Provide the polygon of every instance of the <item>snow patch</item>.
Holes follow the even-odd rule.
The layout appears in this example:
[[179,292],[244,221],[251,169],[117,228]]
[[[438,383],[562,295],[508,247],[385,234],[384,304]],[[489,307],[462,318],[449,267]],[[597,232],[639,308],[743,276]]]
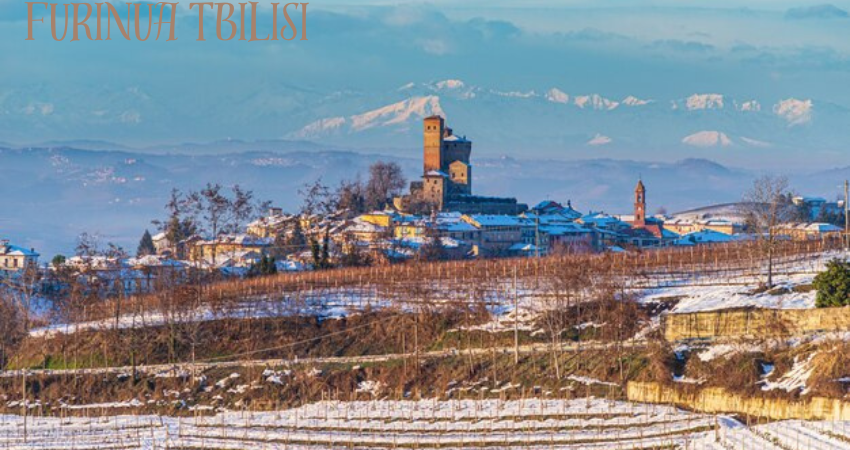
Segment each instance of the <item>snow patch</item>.
[[465,87],[465,83],[463,81],[455,79],[444,80],[436,83],[435,84],[436,89],[440,90],[449,89],[459,89]]
[[595,146],[600,146],[609,144],[613,141],[610,137],[597,133],[592,139],[587,142],[588,145]]
[[569,103],[569,99],[570,99],[569,95],[562,91],[556,88],[552,88],[547,92],[545,96],[548,101],[555,103],[565,104]]
[[778,102],[774,107],[774,113],[786,120],[789,126],[801,125],[810,122],[812,118],[813,107],[813,103],[811,99],[803,100],[791,98]]
[[624,99],[623,98],[622,104],[628,106],[641,106],[649,104],[653,100],[644,100],[630,95]]
[[812,353],[809,357],[802,361],[799,357],[795,357],[794,364],[792,368],[775,382],[766,379],[771,373],[767,374],[762,382],[762,390],[766,391],[775,390],[783,390],[787,392],[791,392],[799,390],[804,395],[808,390],[807,383],[814,369],[812,361],[816,353]]
[[724,108],[724,96],[721,94],[694,94],[686,99],[685,106],[687,110],[692,111],[697,110],[720,109]]
[[761,111],[761,104],[755,100],[750,100],[752,101],[747,101],[740,104],[736,104],[736,109],[743,112],[757,112]]
[[595,110],[613,110],[619,106],[619,102],[610,100],[597,94],[591,94],[593,95],[576,96],[573,103],[580,108],[584,109],[585,107],[589,107]]

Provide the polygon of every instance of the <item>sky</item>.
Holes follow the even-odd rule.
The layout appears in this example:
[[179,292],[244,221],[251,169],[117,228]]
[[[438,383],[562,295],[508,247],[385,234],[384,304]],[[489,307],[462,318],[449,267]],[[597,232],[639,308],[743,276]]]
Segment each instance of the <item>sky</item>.
[[[671,101],[696,93],[718,92],[735,99],[763,99],[766,108],[785,98],[813,99],[820,115],[850,108],[850,18],[850,1],[833,2],[829,7],[813,1],[573,1],[569,0],[489,1],[311,1],[308,11],[308,41],[247,43],[243,42],[195,41],[197,17],[183,2],[178,10],[178,41],[53,42],[47,24],[36,23],[36,41],[26,41],[26,6],[18,0],[0,0],[0,142],[30,144],[53,140],[101,139],[133,146],[225,139],[279,139],[315,119],[353,113],[357,104],[378,106],[376,98],[405,84],[455,79],[501,91],[543,91],[555,85],[574,93],[596,93],[613,98],[633,96]],[[257,25],[261,36],[269,25],[267,1]],[[843,135],[829,137],[834,155]],[[333,103],[333,96],[352,99]],[[663,160],[675,155],[659,154]]]

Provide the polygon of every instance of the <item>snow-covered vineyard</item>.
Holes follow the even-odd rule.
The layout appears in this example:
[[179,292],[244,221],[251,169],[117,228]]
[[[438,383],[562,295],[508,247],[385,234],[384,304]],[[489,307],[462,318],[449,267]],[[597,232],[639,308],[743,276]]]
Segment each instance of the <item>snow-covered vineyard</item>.
[[[49,337],[58,333],[71,334],[79,331],[160,326],[173,322],[199,322],[224,319],[244,319],[282,317],[294,315],[312,315],[329,318],[340,317],[378,308],[398,308],[412,310],[427,305],[474,303],[485,305],[494,315],[494,325],[504,319],[513,324],[514,309],[519,308],[520,321],[533,321],[537,314],[551,307],[549,299],[561,295],[562,284],[557,275],[537,274],[531,262],[524,260],[519,263],[521,273],[530,272],[518,277],[505,267],[495,270],[486,283],[474,282],[462,274],[448,275],[453,266],[447,265],[436,274],[422,274],[418,280],[408,276],[399,281],[385,280],[377,282],[368,276],[353,280],[314,280],[272,293],[253,293],[253,287],[234,301],[201,306],[194,310],[172,311],[150,306],[120,317],[49,325],[31,330],[32,337]],[[814,307],[816,292],[810,289],[797,291],[796,287],[807,286],[831,259],[847,257],[840,250],[808,251],[779,258],[774,262],[776,287],[788,292],[753,292],[764,279],[764,270],[758,258],[720,265],[717,259],[708,259],[701,263],[679,268],[664,256],[649,256],[637,271],[623,272],[624,287],[635,294],[639,302],[656,302],[672,299],[678,300],[671,312],[691,312],[746,307],[793,309]],[[614,268],[612,274],[619,275]]]
[[691,413],[670,407],[589,398],[576,400],[450,401],[423,400],[415,401],[320,402],[294,409],[272,412],[225,412],[217,415],[182,418],[155,416],[122,416],[53,418],[37,417],[0,416],[0,449],[125,449],[188,448],[227,449],[458,448],[623,449],[841,449],[850,447],[850,423],[786,421],[748,427],[732,418]]

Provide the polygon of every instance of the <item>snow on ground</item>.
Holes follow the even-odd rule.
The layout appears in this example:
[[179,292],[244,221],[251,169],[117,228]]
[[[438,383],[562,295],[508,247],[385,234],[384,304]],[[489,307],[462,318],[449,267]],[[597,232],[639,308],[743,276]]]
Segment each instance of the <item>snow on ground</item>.
[[[785,291],[755,292],[764,277],[763,273],[748,271],[734,271],[728,275],[719,275],[712,270],[703,274],[683,274],[653,273],[627,280],[627,285],[638,294],[639,302],[650,303],[675,298],[679,300],[671,312],[679,313],[747,307],[795,309],[814,308],[816,291],[794,291],[795,287],[810,285],[816,274],[823,270],[829,260],[841,256],[840,252],[828,252],[823,254],[786,261],[778,260],[776,264],[775,281],[777,289]],[[381,294],[371,286],[330,288],[259,296],[214,311],[207,307],[185,312],[172,319],[182,322],[193,322],[229,319],[280,317],[297,314],[336,318],[357,314],[365,309],[404,305],[411,299],[398,292]],[[551,293],[542,288],[535,288],[536,283],[522,279],[514,293],[511,278],[493,282],[481,300],[493,314],[493,321],[474,327],[475,330],[498,332],[513,330],[516,316],[520,330],[541,333],[535,326],[537,316],[551,306],[547,298]],[[52,336],[58,333],[70,334],[80,331],[110,329],[117,325],[113,318],[72,324],[56,324],[31,330],[30,335],[36,337]],[[161,311],[147,310],[141,314],[120,316],[117,324],[118,328],[160,326],[168,323],[168,315]],[[450,286],[435,286],[430,298],[448,303],[468,300],[468,292],[460,292]],[[514,295],[520,312],[514,314]]]
[[836,252],[827,252],[814,257],[779,265],[774,275],[774,288],[769,291],[758,292],[758,287],[765,279],[764,275],[743,274],[732,276],[718,276],[711,274],[680,280],[672,280],[665,285],[644,290],[640,298],[642,302],[656,302],[674,298],[679,300],[670,313],[684,313],[748,307],[783,309],[806,309],[815,308],[816,290],[799,288],[809,286],[817,274],[824,270],[827,262],[842,255]]
[[794,365],[789,371],[774,381],[769,380],[774,371],[772,366],[765,368],[766,375],[762,382],[762,390],[768,391],[773,390],[782,390],[788,392],[799,391],[802,395],[808,391],[807,384],[808,380],[814,369],[811,361],[817,353],[812,353],[806,358],[795,357]]
[[454,449],[484,446],[503,449],[609,449],[613,448],[740,449],[777,449],[800,448],[827,450],[846,448],[850,433],[850,423],[787,421],[748,428],[733,418],[687,412],[673,407],[585,398],[574,400],[452,400],[320,402],[286,410],[266,412],[220,412],[216,415],[185,418],[144,415],[123,415],[99,417],[29,417],[25,423],[21,416],[0,415],[0,448],[39,450],[62,448],[80,450],[114,448],[137,449],[172,448],[241,449],[435,448]]
[[[811,273],[781,277],[777,288],[787,288],[790,292],[778,294],[774,292],[752,293],[757,285],[742,284],[686,285],[666,287],[652,290],[641,300],[648,302],[674,297],[681,298],[671,312],[676,313],[683,313],[733,308],[753,307],[787,309],[805,309],[814,308],[816,291],[802,292],[795,292],[791,289],[795,286],[810,284],[816,274]],[[735,283],[735,279],[725,283]]]
[[732,343],[724,343],[708,346],[708,348],[698,353],[698,357],[701,361],[706,362],[722,357],[727,357],[741,353],[753,353],[761,351],[764,349],[764,343],[759,343],[736,342]]

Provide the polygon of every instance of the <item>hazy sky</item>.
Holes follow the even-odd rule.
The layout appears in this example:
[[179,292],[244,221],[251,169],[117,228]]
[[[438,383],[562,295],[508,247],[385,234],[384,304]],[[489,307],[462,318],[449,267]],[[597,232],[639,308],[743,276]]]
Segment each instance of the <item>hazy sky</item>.
[[[389,92],[406,83],[456,78],[495,89],[544,91],[552,86],[618,98],[631,94],[641,98],[678,99],[696,93],[717,92],[731,97],[764,99],[767,107],[784,98],[812,99],[820,108],[850,108],[850,19],[841,16],[850,8],[850,1],[835,2],[828,8],[812,1],[656,1],[482,0],[413,2],[341,0],[310,2],[307,42],[195,42],[197,15],[186,11],[189,2],[181,3],[177,42],[53,42],[49,35],[49,23],[36,23],[37,41],[26,43],[25,3],[15,0],[0,1],[0,142],[37,142],[47,139],[101,138],[135,144],[227,138],[274,138],[315,118],[342,114],[315,101],[348,92]],[[261,36],[270,20],[266,14],[258,19]]]

